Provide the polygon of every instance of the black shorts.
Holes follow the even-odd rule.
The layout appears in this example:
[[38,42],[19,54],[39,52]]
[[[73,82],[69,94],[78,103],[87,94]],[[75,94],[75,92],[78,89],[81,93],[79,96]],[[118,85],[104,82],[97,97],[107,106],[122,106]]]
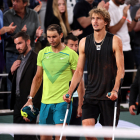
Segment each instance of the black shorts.
[[[100,114],[99,123],[103,126],[113,126],[114,112],[114,103],[116,102],[109,100],[98,100],[88,99],[84,99],[83,105],[82,108],[82,120],[92,118],[94,118],[96,123],[97,123],[97,119],[99,116]],[[117,125],[118,123],[120,111],[120,103],[118,103],[117,111],[116,124]]]

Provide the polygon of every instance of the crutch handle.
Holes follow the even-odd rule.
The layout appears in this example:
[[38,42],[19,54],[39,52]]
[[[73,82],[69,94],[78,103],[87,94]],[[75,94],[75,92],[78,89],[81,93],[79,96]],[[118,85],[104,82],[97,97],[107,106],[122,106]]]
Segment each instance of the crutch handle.
[[111,95],[111,93],[109,91],[108,94],[109,98]]
[[67,95],[64,97],[69,98],[69,94],[65,94]]
[[[70,107],[70,101],[67,105],[67,109],[71,108]],[[69,94],[66,94],[65,97],[68,98],[69,98]]]

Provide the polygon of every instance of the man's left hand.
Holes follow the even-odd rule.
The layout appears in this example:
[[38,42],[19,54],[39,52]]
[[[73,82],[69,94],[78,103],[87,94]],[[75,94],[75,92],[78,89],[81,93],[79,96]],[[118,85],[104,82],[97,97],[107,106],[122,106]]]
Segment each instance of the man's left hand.
[[111,96],[108,96],[108,92],[106,96],[107,97],[113,101],[117,99],[118,97],[118,93],[115,91],[111,91],[110,94],[111,92]]
[[23,118],[26,122],[30,122],[30,120],[28,118],[24,117]]
[[36,31],[36,37],[40,37],[42,35],[43,31],[43,28],[42,30],[40,25]]
[[77,117],[75,118],[78,118],[82,116],[82,109],[81,105],[78,105],[77,113]]

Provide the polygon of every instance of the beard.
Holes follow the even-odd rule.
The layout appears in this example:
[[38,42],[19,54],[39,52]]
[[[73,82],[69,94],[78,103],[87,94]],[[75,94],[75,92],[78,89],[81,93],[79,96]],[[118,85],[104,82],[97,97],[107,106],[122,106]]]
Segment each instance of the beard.
[[126,0],[118,1],[120,0],[115,0],[115,2],[119,5],[123,5],[125,1]]
[[60,44],[60,42],[57,42],[59,43],[53,46],[52,46],[50,42],[50,44],[52,47],[57,48]]
[[99,32],[102,30],[100,29],[94,29],[94,31]]
[[105,27],[103,27],[99,29],[94,29],[94,31],[99,32]]
[[24,49],[18,49],[19,54],[23,54],[23,56],[26,52],[28,48],[27,44],[26,43]]

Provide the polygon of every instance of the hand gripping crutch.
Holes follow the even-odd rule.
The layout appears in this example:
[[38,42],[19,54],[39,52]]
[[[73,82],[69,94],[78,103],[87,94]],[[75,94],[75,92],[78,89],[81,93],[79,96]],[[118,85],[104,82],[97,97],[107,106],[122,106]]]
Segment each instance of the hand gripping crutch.
[[[113,127],[113,133],[112,140],[114,140],[114,132],[116,124],[116,118],[117,110],[118,98],[117,98],[114,104],[114,114]],[[121,91],[121,87],[123,82],[123,78],[122,80],[121,78],[120,85],[118,93],[118,97]],[[111,93],[109,91],[108,96],[111,96]]]
[[[61,133],[60,138],[59,140],[62,140],[63,130],[65,126],[68,114],[71,102],[71,100],[67,105],[67,110],[66,111],[64,120],[62,129]],[[73,94],[77,89],[79,85],[79,83],[74,90],[72,94],[73,96]],[[69,94],[66,94],[66,98],[69,98]],[[69,82],[69,87],[71,83],[72,82]],[[72,96],[71,97],[72,99]]]

